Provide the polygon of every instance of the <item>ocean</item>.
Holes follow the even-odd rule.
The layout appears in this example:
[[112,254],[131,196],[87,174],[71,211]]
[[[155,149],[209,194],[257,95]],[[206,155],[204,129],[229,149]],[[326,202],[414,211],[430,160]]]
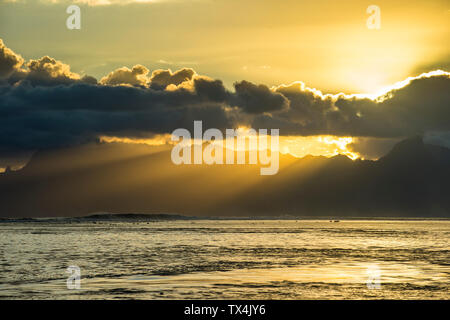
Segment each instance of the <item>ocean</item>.
[[4,220],[0,222],[0,299],[450,299],[450,220],[341,220],[337,222],[326,220],[174,220],[168,221],[71,219],[41,220]]

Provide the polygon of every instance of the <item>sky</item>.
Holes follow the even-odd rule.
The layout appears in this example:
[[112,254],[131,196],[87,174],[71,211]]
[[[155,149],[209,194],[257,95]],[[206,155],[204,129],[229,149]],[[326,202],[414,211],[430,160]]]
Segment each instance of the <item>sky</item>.
[[[439,68],[448,67],[449,59],[448,40],[450,36],[450,6],[448,1],[379,1],[375,3],[358,0],[347,1],[255,0],[168,0],[145,1],[119,0],[86,0],[76,1],[54,0],[18,0],[11,2],[2,0],[0,7],[0,27],[2,39],[27,59],[48,55],[71,65],[73,71],[99,77],[118,67],[141,64],[150,69],[191,67],[201,74],[220,79],[230,88],[234,81],[244,80],[271,85],[287,84],[299,80],[327,93],[371,93],[409,76]],[[66,8],[73,3],[78,3],[81,9],[81,30],[69,30],[64,26],[67,18]],[[373,3],[381,8],[381,28],[377,30],[367,29],[366,22],[369,16],[365,10]]]
[[[128,139],[152,139],[154,135],[166,135],[179,126],[191,128],[193,120],[204,120],[204,124],[221,129],[230,127],[279,128],[286,151],[298,156],[309,154],[330,156],[339,153],[371,159],[378,158],[400,139],[421,133],[433,141],[450,146],[449,73],[450,5],[448,1],[368,1],[214,0],[157,0],[153,1],[113,0],[26,0],[4,1],[0,3],[0,61],[1,107],[0,168],[13,159],[23,159],[35,150],[80,144],[101,137]],[[81,30],[70,30],[66,27],[67,7],[74,3],[81,7]],[[367,7],[374,3],[381,9],[381,29],[369,29]]]

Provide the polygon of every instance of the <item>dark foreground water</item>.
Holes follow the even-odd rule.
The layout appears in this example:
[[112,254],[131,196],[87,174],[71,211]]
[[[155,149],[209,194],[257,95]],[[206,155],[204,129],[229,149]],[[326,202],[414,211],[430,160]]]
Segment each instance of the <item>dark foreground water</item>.
[[[450,221],[343,221],[339,222],[294,220],[219,220],[179,220],[155,222],[70,221],[52,222],[0,222],[0,299],[247,299],[369,299],[378,298],[401,299],[450,299]],[[68,266],[79,266],[81,275],[80,289],[67,289]],[[77,282],[69,282],[71,287]]]

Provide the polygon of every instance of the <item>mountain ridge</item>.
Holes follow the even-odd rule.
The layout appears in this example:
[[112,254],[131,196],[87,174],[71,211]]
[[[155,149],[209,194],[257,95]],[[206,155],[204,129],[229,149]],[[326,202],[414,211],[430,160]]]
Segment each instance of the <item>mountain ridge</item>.
[[0,175],[0,217],[39,217],[80,216],[101,212],[127,213],[131,212],[150,213],[173,212],[184,215],[199,216],[276,216],[280,215],[313,216],[445,217],[450,217],[450,156],[450,149],[426,144],[421,137],[413,137],[396,144],[389,153],[377,160],[352,160],[344,156],[324,157],[305,156],[301,158],[280,154],[280,172],[273,176],[259,176],[259,165],[187,165],[177,166],[170,162],[170,147],[147,148],[142,146],[104,145],[83,146],[78,148],[37,153],[22,170]]

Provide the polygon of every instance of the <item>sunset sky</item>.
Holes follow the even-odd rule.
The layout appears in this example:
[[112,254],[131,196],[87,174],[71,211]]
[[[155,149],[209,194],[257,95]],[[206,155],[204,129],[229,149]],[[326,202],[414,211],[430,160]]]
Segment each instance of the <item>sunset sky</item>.
[[[450,36],[450,7],[448,1],[376,1],[381,10],[381,30],[371,30],[366,27],[367,14],[366,9],[372,2],[356,0],[351,1],[247,0],[157,0],[153,1],[113,0],[86,0],[76,1],[54,0],[17,0],[12,3],[1,1],[1,36],[8,45],[28,59],[48,55],[71,65],[73,71],[99,77],[118,67],[141,64],[150,69],[191,67],[201,74],[220,79],[229,87],[236,81],[243,79],[271,86],[301,80],[309,86],[326,92],[371,93],[409,76],[433,69],[448,67],[449,59],[448,40]],[[64,26],[68,15],[65,10],[70,3],[80,3],[82,30],[69,30]]]
[[[179,126],[189,128],[193,120],[204,120],[207,126],[221,128],[244,126],[259,128],[279,128],[283,150],[297,156],[310,154],[331,156],[340,153],[370,159],[378,158],[402,138],[422,133],[435,142],[450,146],[449,66],[450,62],[450,5],[448,1],[369,1],[231,0],[85,0],[76,1],[54,0],[1,0],[0,7],[0,81],[2,85],[1,109],[0,167],[35,150],[79,144],[101,137],[136,139],[150,139],[155,135],[166,135]],[[81,30],[66,29],[66,8],[74,3],[81,7]],[[381,30],[372,30],[367,27],[367,7],[373,3],[381,8]]]

